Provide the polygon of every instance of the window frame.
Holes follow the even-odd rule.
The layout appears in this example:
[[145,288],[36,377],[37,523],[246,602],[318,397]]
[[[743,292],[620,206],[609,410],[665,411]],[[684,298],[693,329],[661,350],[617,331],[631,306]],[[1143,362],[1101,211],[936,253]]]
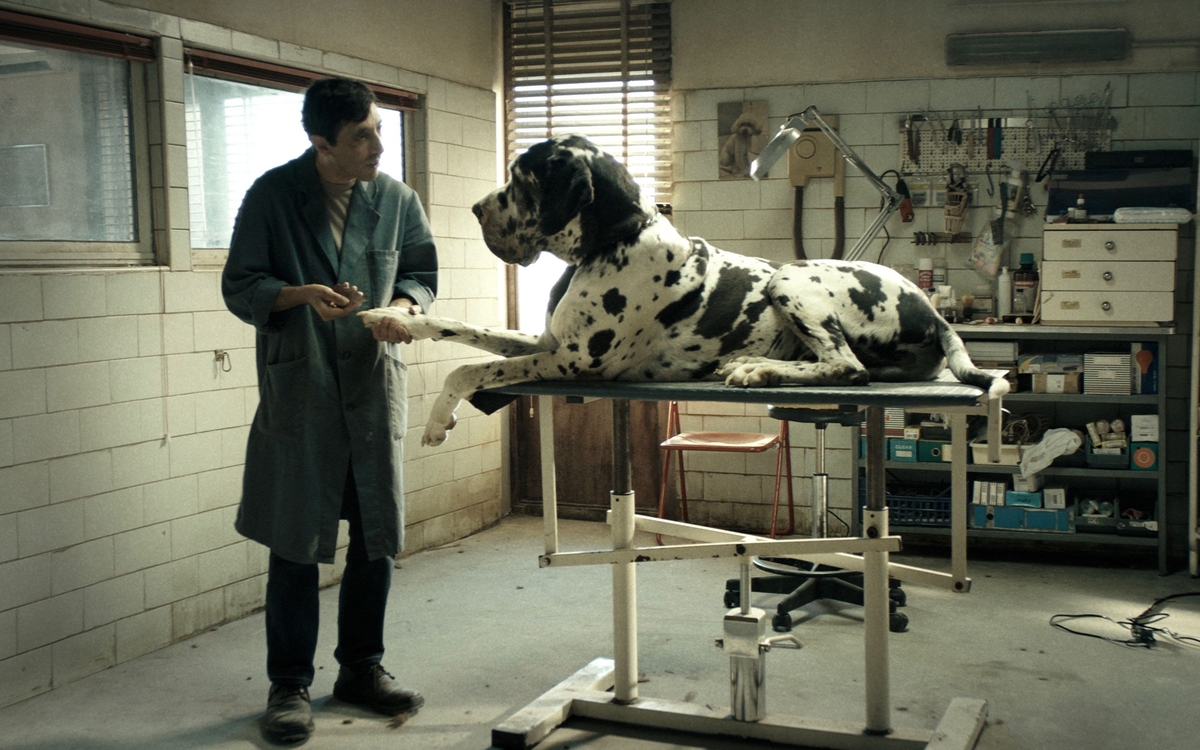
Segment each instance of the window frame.
[[153,38],[0,9],[0,40],[76,53],[112,57],[124,60],[129,66],[129,85],[130,151],[132,163],[132,205],[136,240],[129,242],[72,240],[0,240],[0,268],[34,268],[148,266],[157,264],[152,205],[151,158],[152,145],[149,140],[149,114],[151,94],[147,87],[150,69],[159,63],[158,44]]
[[[183,76],[195,75],[302,94],[313,81],[342,74],[313,70],[258,60],[186,44],[183,51]],[[395,86],[387,86],[359,79],[374,92],[382,108],[401,111],[405,169],[406,177],[411,168],[412,129],[409,115],[421,111],[421,95]],[[219,268],[225,265],[229,248],[198,248],[193,246],[190,251],[193,268]]]

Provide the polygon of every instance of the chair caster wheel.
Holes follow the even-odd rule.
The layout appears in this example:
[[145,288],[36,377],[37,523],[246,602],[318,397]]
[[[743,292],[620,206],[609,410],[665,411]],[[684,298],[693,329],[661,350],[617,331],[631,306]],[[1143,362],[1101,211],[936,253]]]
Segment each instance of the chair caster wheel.
[[790,613],[776,613],[772,619],[772,628],[775,632],[786,633],[791,632],[793,627],[793,621]]
[[903,613],[892,613],[889,617],[889,631],[897,633],[904,632],[908,629],[909,619],[907,615]]
[[901,588],[889,588],[889,597],[896,607],[902,607],[906,605],[907,597],[905,591]]
[[723,601],[724,606],[726,609],[730,609],[740,606],[740,591],[726,590]]

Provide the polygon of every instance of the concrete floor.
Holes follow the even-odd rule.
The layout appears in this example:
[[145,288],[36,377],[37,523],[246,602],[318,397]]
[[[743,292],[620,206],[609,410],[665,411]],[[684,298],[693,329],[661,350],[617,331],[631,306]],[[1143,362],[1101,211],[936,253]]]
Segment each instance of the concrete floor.
[[[1152,650],[1128,648],[1054,630],[1047,621],[1055,613],[1098,613],[1120,620],[1134,616],[1163,594],[1200,590],[1200,583],[1183,573],[1161,578],[1154,570],[1049,565],[1021,562],[971,561],[974,591],[967,595],[907,586],[910,631],[890,637],[892,702],[896,727],[932,728],[954,696],[987,699],[990,718],[977,746],[980,750],[1195,748],[1200,734],[1200,650],[1162,642]],[[610,575],[607,566],[540,570],[541,520],[518,516],[454,545],[406,557],[394,580],[385,667],[426,695],[427,706],[401,727],[329,697],[337,667],[331,655],[337,588],[324,591],[318,678],[312,690],[317,729],[306,749],[485,750],[493,727],[598,656],[611,656]],[[0,711],[0,747],[34,750],[150,750],[267,747],[256,725],[265,703],[263,616],[259,613]],[[723,710],[728,706],[728,661],[712,643],[721,636],[724,580],[737,572],[729,559],[646,564],[638,568],[641,696],[710,705]],[[861,610],[841,605],[812,604],[794,631],[804,643],[802,651],[773,650],[768,657],[768,711],[773,714],[863,722]],[[539,750],[648,750],[749,747],[729,741],[641,731],[573,719],[540,744]],[[605,549],[608,527],[590,522],[562,522],[563,549]],[[1171,607],[1167,628],[1200,637],[1199,597]],[[946,570],[946,560],[900,555],[904,562]]]

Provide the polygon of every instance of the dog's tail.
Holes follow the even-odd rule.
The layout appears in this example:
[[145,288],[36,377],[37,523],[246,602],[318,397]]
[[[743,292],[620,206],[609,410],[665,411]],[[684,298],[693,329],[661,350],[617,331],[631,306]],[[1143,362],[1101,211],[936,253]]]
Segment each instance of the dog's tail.
[[940,324],[940,340],[947,362],[947,367],[960,382],[978,387],[987,391],[989,398],[997,398],[1009,392],[1009,383],[1003,378],[994,376],[976,367],[969,355],[962,340],[944,319]]

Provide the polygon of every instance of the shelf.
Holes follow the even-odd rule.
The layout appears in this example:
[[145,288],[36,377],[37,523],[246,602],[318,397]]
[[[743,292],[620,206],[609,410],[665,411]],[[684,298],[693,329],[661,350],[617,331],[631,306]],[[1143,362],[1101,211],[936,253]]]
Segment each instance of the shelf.
[[[1155,537],[1124,536],[1115,534],[1079,533],[1066,533],[967,528],[968,538],[1023,541],[1056,542],[1080,545],[1101,545],[1153,547],[1158,543]],[[949,537],[951,532],[949,528],[892,524],[889,531],[902,537],[924,536]]]
[[962,338],[983,339],[993,338],[1000,339],[1054,338],[1110,340],[1131,340],[1169,336],[1176,333],[1174,326],[1050,326],[1036,324],[1026,325],[1004,324],[953,324],[952,327]]
[[[1159,479],[1158,471],[1135,471],[1127,469],[1104,469],[1087,467],[1050,466],[1037,473],[1044,476],[1124,479],[1154,481]],[[919,462],[885,461],[884,466],[885,470],[905,470],[916,471],[949,472],[951,468],[951,462]],[[1020,467],[1010,465],[967,464],[967,473],[1016,474]],[[860,459],[859,466],[864,467],[866,462]]]
[[1053,394],[1031,393],[1010,393],[1003,397],[1004,403],[1021,402],[1043,402],[1055,404],[1063,403],[1082,404],[1095,403],[1118,404],[1142,404],[1150,406],[1158,406],[1158,394],[1139,394],[1133,395],[1111,394]]

